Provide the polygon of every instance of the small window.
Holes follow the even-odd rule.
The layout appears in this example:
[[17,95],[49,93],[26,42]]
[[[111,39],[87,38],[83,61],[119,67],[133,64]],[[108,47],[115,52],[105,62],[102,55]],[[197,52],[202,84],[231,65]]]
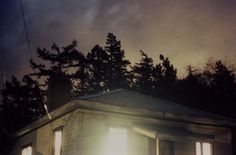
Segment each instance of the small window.
[[127,130],[122,128],[109,128],[109,131],[107,143],[106,155],[127,155]]
[[196,142],[196,155],[212,155],[212,145],[210,143],[204,142]]
[[62,147],[62,128],[60,128],[55,130],[54,129],[53,138],[53,155],[61,155]]
[[32,146],[31,145],[27,145],[29,146],[22,147],[21,151],[21,155],[32,155]]

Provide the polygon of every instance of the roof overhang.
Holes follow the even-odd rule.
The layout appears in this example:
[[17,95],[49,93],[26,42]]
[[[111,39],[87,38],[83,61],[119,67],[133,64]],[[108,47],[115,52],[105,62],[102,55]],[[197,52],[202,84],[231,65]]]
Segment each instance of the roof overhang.
[[200,117],[196,117],[180,114],[178,114],[166,112],[149,109],[128,106],[114,105],[106,103],[97,102],[86,99],[76,99],[66,104],[51,112],[49,113],[52,117],[51,121],[46,115],[43,117],[32,123],[13,135],[13,137],[18,137],[22,136],[43,126],[59,118],[64,116],[73,111],[77,110],[84,111],[92,113],[96,113],[116,116],[120,116],[130,118],[130,117],[135,118],[146,120],[152,120],[165,121],[178,122],[190,124],[209,126],[229,128],[236,126],[236,122],[228,120],[218,120],[210,118]]

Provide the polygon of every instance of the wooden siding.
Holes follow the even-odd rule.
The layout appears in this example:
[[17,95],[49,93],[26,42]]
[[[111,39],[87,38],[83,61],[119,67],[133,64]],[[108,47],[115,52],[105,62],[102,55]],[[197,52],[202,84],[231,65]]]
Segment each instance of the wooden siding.
[[[52,130],[58,127],[63,126],[63,132],[62,155],[105,155],[106,141],[109,127],[123,127],[127,129],[129,138],[128,145],[129,151],[128,155],[149,155],[150,153],[149,146],[150,148],[150,139],[146,136],[136,133],[132,130],[133,122],[156,123],[162,123],[163,121],[149,119],[137,117],[130,117],[121,115],[117,115],[110,113],[100,112],[96,112],[87,110],[77,109],[62,116],[41,127],[18,138],[16,145],[15,154],[19,154],[22,146],[27,144],[32,143],[33,147],[33,155],[52,155]],[[229,134],[227,129],[223,129],[215,127],[207,127],[206,131],[202,125],[198,127],[201,128],[201,133],[205,131],[216,134],[216,137],[222,137],[218,143],[214,147],[215,155],[223,155],[223,152],[228,155],[232,154]],[[173,142],[174,155],[195,155],[195,142],[178,141]],[[194,128],[188,124],[172,122],[163,122],[166,124],[185,127]],[[193,126],[197,129],[197,124]],[[217,136],[218,132],[221,134]]]

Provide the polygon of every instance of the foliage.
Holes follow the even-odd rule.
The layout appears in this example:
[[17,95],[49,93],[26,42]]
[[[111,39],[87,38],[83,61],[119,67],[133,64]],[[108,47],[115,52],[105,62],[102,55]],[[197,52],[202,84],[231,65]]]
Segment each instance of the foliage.
[[108,76],[108,87],[110,90],[120,88],[126,88],[129,86],[128,79],[129,73],[127,69],[127,68],[130,63],[129,61],[125,59],[124,52],[125,51],[121,50],[121,45],[120,41],[117,40],[115,35],[111,33],[108,33],[107,39],[106,42],[105,50],[109,57],[108,65],[109,69],[107,73],[106,73]]
[[[105,46],[95,45],[89,53],[85,56],[77,49],[77,42],[74,41],[66,47],[60,48],[54,43],[50,50],[43,48],[37,48],[37,52],[40,63],[36,63],[34,59],[29,61],[33,72],[23,77],[21,81],[13,76],[11,80],[6,82],[4,88],[1,92],[3,105],[0,105],[2,109],[0,113],[1,117],[1,121],[5,128],[11,133],[16,131],[31,122],[41,117],[44,113],[41,94],[45,95],[45,88],[47,88],[47,82],[49,77],[56,77],[69,79],[73,82],[74,94],[75,96],[105,92],[115,89],[120,88],[132,89],[136,91],[168,100],[181,104],[199,108],[212,112],[223,113],[228,112],[229,116],[236,117],[233,106],[236,100],[236,86],[234,70],[220,60],[207,62],[204,68],[188,66],[187,71],[187,76],[182,79],[177,79],[177,70],[166,56],[160,55],[158,64],[154,64],[152,59],[145,52],[140,51],[141,57],[140,61],[133,66],[131,66],[129,61],[125,57],[125,52],[121,48],[121,43],[114,34],[108,33]],[[46,87],[42,90],[41,84]]]
[[110,58],[106,51],[101,47],[98,45],[96,45],[87,56],[88,62],[88,69],[90,74],[89,79],[90,94],[91,93],[101,92],[108,91],[109,89],[108,82],[109,78],[109,74],[108,74],[110,71],[109,64]]
[[[8,132],[13,133],[33,121],[39,118],[44,114],[43,103],[41,96],[41,91],[38,86],[36,81],[35,81],[29,76],[27,75],[23,77],[22,81],[20,81],[15,77],[13,76],[11,81],[6,81],[5,87],[2,91],[3,100],[3,104],[2,105],[1,104],[2,110],[0,114],[1,122],[4,126]],[[7,118],[9,119],[4,119]]]
[[140,63],[136,63],[135,66],[132,67],[132,73],[134,78],[133,82],[134,80],[133,88],[138,91],[144,93],[152,94],[154,90],[154,78],[153,74],[154,72],[154,67],[152,58],[150,58],[142,51],[140,51],[141,55],[141,58]]
[[[184,96],[178,96],[179,99],[181,99],[181,102],[191,106],[197,107],[211,112],[225,115],[226,114],[231,117],[235,117],[233,110],[234,104],[236,100],[235,96],[236,94],[236,86],[235,75],[234,70],[221,61],[220,60],[214,61],[211,58],[206,64],[204,68],[202,69],[199,68],[194,70],[189,65],[188,70],[188,75],[183,79],[178,81],[178,90],[181,91]],[[221,103],[226,103],[225,105]]]
[[38,76],[39,78],[43,76],[50,76],[65,77],[67,78],[72,76],[75,74],[71,74],[69,69],[72,67],[79,67],[79,63],[83,61],[84,57],[82,53],[75,49],[76,45],[77,47],[77,42],[74,40],[71,44],[67,46],[60,49],[57,44],[53,43],[52,48],[51,46],[51,51],[49,51],[44,48],[42,49],[38,47],[37,50],[38,57],[42,60],[48,62],[43,64],[41,63],[38,64],[31,60],[30,61],[31,68],[36,71],[30,75]]

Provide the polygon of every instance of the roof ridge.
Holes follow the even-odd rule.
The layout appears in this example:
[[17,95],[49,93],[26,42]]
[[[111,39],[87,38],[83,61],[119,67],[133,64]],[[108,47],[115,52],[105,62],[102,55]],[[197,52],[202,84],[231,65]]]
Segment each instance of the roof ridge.
[[204,115],[210,115],[207,117],[218,117],[220,119],[225,119],[233,121],[236,121],[235,119],[217,114],[205,111],[205,110],[200,109],[184,105],[163,99],[149,95],[143,94],[139,92],[130,90],[128,89],[123,89],[119,88],[121,89],[116,89],[109,91],[101,93],[94,94],[90,95],[80,96],[82,97],[77,97],[77,99],[85,99],[89,100],[94,98],[108,95],[117,93],[122,91],[125,92],[131,93],[135,95],[137,95],[141,97],[148,98],[154,101],[150,101],[149,104],[154,104],[155,100],[158,101],[163,102],[168,105],[171,106],[178,108],[179,110],[188,111],[193,111],[195,113],[199,112],[203,114]]
[[97,97],[111,94],[119,92],[123,90],[126,90],[124,89],[119,88],[121,89],[116,89],[104,92],[94,94],[82,96],[77,97],[77,99],[87,99]]
[[219,117],[223,119],[227,119],[229,120],[236,121],[234,118],[226,117],[227,116],[222,116],[222,115],[209,112],[206,111],[201,109],[195,108],[188,106],[172,102],[173,101],[167,101],[169,100],[162,99],[149,95],[143,94],[139,92],[129,91],[131,90],[125,90],[130,92],[131,92],[131,93],[140,95],[141,96],[145,96],[151,98],[155,100],[157,100],[167,103],[165,104],[173,105],[177,106],[181,108],[185,108],[190,110],[194,110],[196,112],[203,112],[203,113],[217,117]]

